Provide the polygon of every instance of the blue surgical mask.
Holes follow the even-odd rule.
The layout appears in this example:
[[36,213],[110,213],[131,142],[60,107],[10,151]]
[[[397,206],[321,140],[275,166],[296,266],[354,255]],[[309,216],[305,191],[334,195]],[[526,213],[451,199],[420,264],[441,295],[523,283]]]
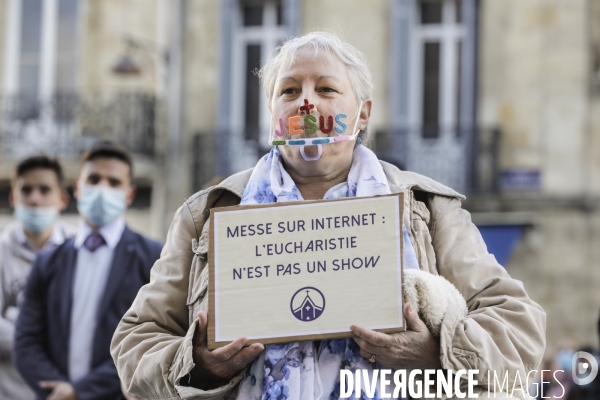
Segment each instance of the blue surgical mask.
[[14,213],[14,217],[23,224],[26,231],[33,233],[39,233],[44,231],[52,225],[56,220],[58,216],[58,209],[51,207],[28,207],[21,205],[16,205]]
[[564,349],[560,351],[559,351],[555,358],[555,361],[559,368],[565,371],[570,372],[572,369],[572,359],[574,354],[575,354],[572,350]]
[[109,188],[102,186],[93,186],[87,185],[82,188],[77,204],[79,212],[92,224],[96,227],[100,227],[115,220],[124,213],[127,207],[126,200],[126,191]]

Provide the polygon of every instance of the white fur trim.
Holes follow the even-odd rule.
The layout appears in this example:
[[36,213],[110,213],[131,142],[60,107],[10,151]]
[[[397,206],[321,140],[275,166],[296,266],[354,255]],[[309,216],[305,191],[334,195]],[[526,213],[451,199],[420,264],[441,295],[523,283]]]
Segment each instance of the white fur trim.
[[[447,311],[451,307],[455,307],[463,317],[467,317],[468,309],[465,300],[453,284],[441,276],[437,276],[417,269],[405,269],[403,286],[404,292],[404,301],[410,303],[427,326],[434,337],[439,337],[443,319]],[[511,396],[505,392],[490,393],[482,387],[475,387],[474,392],[478,395],[477,399],[522,399],[521,396]],[[450,398],[442,397],[448,400],[454,400],[454,398]],[[471,400],[471,398],[461,399],[464,400]],[[519,390],[517,393],[522,394]]]
[[460,293],[453,284],[441,276],[437,276],[420,270],[412,269],[406,269],[404,272],[404,300],[412,305],[414,309],[425,323],[435,338],[439,337],[443,319],[449,307],[456,307],[464,317],[468,311],[466,302]]

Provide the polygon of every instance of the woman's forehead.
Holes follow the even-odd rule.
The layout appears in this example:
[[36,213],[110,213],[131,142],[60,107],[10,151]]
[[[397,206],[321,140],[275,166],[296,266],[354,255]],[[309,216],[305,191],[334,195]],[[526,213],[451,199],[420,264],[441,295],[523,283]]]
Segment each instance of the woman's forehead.
[[339,80],[349,79],[346,67],[342,61],[336,56],[324,49],[313,49],[308,48],[299,50],[293,60],[286,65],[284,64],[278,75],[278,81],[290,80],[297,80],[304,77],[308,77],[320,79],[325,78],[329,78]]

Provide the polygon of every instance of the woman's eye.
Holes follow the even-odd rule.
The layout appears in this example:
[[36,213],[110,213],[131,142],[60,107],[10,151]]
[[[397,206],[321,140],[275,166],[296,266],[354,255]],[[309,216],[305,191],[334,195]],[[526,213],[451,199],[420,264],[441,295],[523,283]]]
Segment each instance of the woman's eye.
[[295,89],[293,88],[286,88],[282,90],[282,94],[284,95],[288,95],[293,94],[295,93]]
[[321,88],[321,91],[324,92],[331,93],[336,92],[336,90],[330,87],[325,87]]

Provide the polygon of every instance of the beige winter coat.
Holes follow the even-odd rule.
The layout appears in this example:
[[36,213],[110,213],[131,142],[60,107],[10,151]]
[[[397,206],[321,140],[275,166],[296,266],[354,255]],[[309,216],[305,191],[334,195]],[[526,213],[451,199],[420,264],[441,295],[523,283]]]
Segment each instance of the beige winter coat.
[[[422,271],[442,276],[456,287],[467,303],[466,317],[461,307],[449,301],[435,324],[439,330],[441,361],[443,368],[451,370],[480,369],[477,379],[482,386],[487,387],[488,369],[503,375],[507,370],[512,380],[518,371],[523,378],[529,370],[536,369],[541,361],[545,346],[545,312],[528,297],[521,282],[511,279],[507,272],[488,252],[479,231],[472,223],[469,213],[461,208],[460,194],[430,179],[414,173],[401,171],[387,163],[381,162],[392,192],[407,191],[404,219]],[[198,311],[207,309],[207,283],[208,219],[210,208],[237,205],[252,171],[248,170],[230,177],[219,185],[197,193],[186,201],[176,214],[161,256],[152,269],[150,283],[141,289],[131,308],[123,318],[114,335],[110,348],[120,376],[128,391],[147,399],[220,399],[235,398],[241,374],[224,387],[207,391],[185,386],[189,372],[193,369],[192,340],[196,328],[195,317]]]

